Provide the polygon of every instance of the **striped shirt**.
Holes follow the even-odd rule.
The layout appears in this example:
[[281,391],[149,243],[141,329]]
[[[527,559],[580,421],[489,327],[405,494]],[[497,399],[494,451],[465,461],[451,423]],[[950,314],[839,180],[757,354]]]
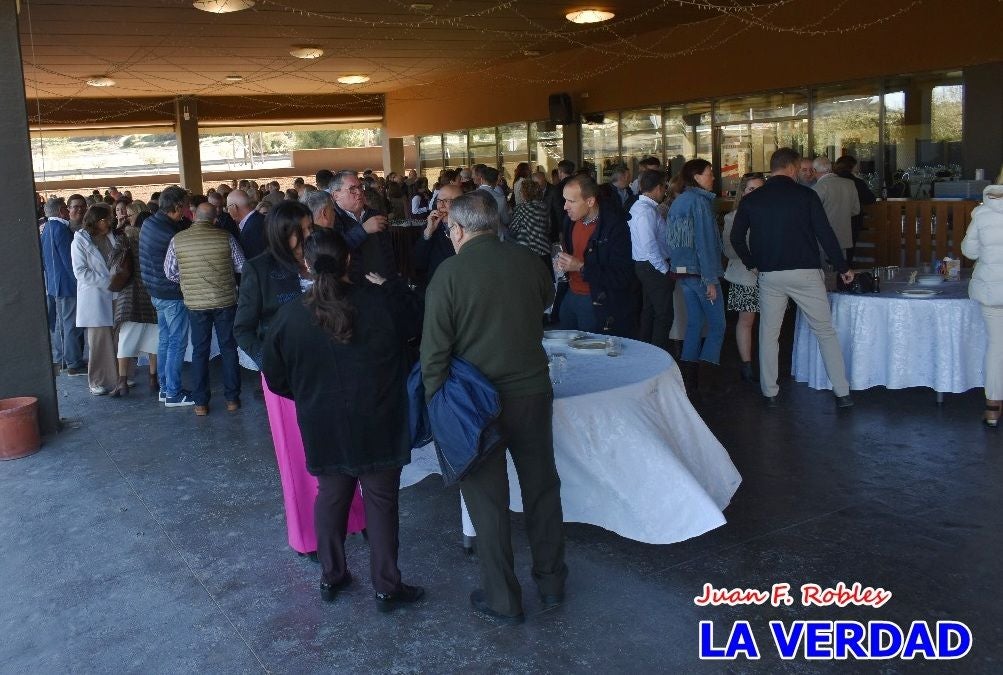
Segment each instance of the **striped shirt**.
[[532,252],[542,256],[550,254],[550,242],[549,238],[550,222],[547,206],[541,201],[528,201],[519,204],[515,207],[509,227],[509,233],[512,239],[518,243],[527,246]]

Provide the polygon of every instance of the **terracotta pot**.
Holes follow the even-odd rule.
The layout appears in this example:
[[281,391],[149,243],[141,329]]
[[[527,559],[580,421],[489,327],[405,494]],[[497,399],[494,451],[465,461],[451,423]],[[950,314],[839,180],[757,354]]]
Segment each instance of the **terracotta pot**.
[[21,458],[33,454],[38,451],[41,443],[37,419],[38,407],[38,400],[34,397],[15,397],[17,398],[0,399],[0,460],[8,460]]

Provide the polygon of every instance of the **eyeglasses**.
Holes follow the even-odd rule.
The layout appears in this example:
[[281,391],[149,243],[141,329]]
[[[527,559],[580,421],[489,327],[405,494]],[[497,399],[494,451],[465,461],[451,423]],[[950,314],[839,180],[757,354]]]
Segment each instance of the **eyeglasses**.
[[439,198],[436,200],[436,204],[451,204],[452,200],[454,199],[449,199]]
[[337,191],[348,192],[351,194],[359,194],[363,192],[362,186],[355,185],[344,188],[338,188],[340,189]]

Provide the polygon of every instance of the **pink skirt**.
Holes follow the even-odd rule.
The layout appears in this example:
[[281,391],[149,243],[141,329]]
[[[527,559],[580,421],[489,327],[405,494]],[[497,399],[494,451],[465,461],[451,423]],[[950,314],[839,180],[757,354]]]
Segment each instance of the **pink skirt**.
[[[262,375],[262,384],[283,492],[289,545],[299,553],[310,553],[317,550],[314,524],[314,505],[318,489],[316,478],[307,472],[304,448],[297,421],[295,403],[272,392]],[[356,494],[351,505],[348,521],[348,533],[356,533],[366,528],[366,522],[361,491],[357,486]]]

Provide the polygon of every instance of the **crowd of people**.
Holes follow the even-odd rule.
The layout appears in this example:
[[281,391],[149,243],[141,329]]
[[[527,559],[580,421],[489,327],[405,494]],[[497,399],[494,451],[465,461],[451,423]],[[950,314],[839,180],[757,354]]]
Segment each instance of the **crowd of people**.
[[[769,407],[778,405],[778,338],[789,299],[799,306],[817,336],[838,407],[852,406],[842,355],[833,327],[822,272],[825,260],[849,283],[854,223],[864,202],[853,179],[837,175],[827,157],[807,161],[786,147],[773,153],[769,174],[746,174],[721,234],[716,213],[713,165],[702,158],[681,163],[671,180],[656,158],[645,158],[634,181],[627,167],[616,167],[604,185],[566,159],[558,163],[554,176],[519,163],[510,189],[497,168],[481,164],[442,171],[432,185],[412,171],[382,177],[371,171],[319,171],[312,186],[300,178],[285,192],[277,181],[261,187],[248,180],[223,183],[198,196],[172,185],[143,203],[120,191],[44,199],[40,230],[56,367],[72,377],[86,374],[91,394],[124,397],[134,385],[137,356],[148,359],[150,390],[168,408],[192,407],[197,417],[210,414],[209,360],[214,334],[222,365],[225,409],[232,414],[241,408],[240,358],[258,368],[283,489],[289,544],[300,554],[315,554],[321,565],[320,597],[331,602],[352,580],[343,548],[349,532],[368,535],[377,608],[384,612],[421,599],[424,590],[403,582],[398,564],[398,487],[412,447],[406,379],[418,361],[427,400],[445,385],[456,357],[469,362],[489,380],[501,399],[500,429],[520,476],[537,591],[545,606],[563,602],[565,577],[560,482],[555,465],[551,424],[553,393],[542,339],[544,326],[641,339],[676,356],[689,391],[695,389],[699,364],[718,365],[725,337],[725,308],[739,313],[735,336],[743,380],[758,382]],[[474,609],[506,624],[523,620],[521,591],[513,570],[504,453],[496,452],[460,482],[476,530],[483,585],[470,595]],[[414,251],[415,278],[401,277],[387,228],[398,217],[426,221]],[[687,319],[682,345],[671,339],[676,286],[684,297]],[[989,404],[998,420],[1003,376],[986,377]],[[999,234],[967,247],[973,256],[1000,255]],[[759,314],[759,377],[754,376],[752,331]],[[191,360],[190,389],[182,386],[185,359]],[[994,308],[994,294],[978,298]]]

